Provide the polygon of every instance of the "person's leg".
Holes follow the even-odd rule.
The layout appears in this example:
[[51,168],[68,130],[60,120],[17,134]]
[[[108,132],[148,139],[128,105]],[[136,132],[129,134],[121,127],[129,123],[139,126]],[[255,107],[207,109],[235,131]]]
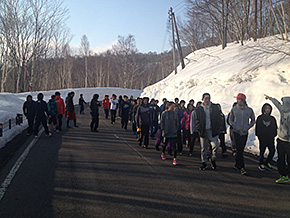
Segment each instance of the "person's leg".
[[124,122],[124,129],[127,130],[128,121],[128,117]]
[[34,118],[35,117],[28,117],[28,134],[32,134],[33,132]]
[[272,140],[269,140],[268,144],[268,148],[269,152],[266,162],[266,164],[271,163],[272,160],[274,156],[275,152],[274,138],[270,139]]
[[144,133],[145,131],[145,135],[144,138],[145,136],[144,143],[145,147],[148,148],[149,142],[149,125],[144,125],[145,128]]
[[45,130],[45,132],[48,136],[49,132],[48,125],[47,126],[47,121],[46,117],[43,117],[41,120],[41,122]]
[[191,137],[189,146],[190,150],[190,152],[189,150],[190,154],[193,154],[194,147],[197,137],[198,139],[198,134],[199,133],[195,132],[189,136]]
[[176,143],[177,145],[176,141],[177,143],[177,138],[171,138],[170,142],[171,141],[172,150],[174,159],[176,159],[177,155],[177,148]]
[[217,156],[219,145],[218,138],[219,136],[212,137],[212,133],[210,130],[209,134],[211,134],[207,137],[210,139],[210,143],[212,150],[211,160],[214,161],[215,161]]
[[230,129],[230,133],[231,145],[233,153],[237,152],[236,151],[236,144],[234,136],[234,133],[232,129]]
[[58,127],[61,132],[62,129],[62,124],[63,114],[59,114],[58,117]]
[[222,147],[222,154],[225,154],[226,152],[225,138],[225,134],[224,133],[220,133],[219,135],[220,145],[221,149]]
[[277,146],[278,158],[277,165],[279,173],[282,176],[286,176],[287,174],[287,170],[285,162],[286,160],[285,161],[286,155],[285,144],[287,143],[279,139],[277,139]]
[[268,143],[264,141],[259,138],[259,148],[260,152],[259,157],[259,163],[260,165],[265,164],[264,161],[264,154],[267,146],[266,143]]
[[115,123],[116,115],[116,110],[112,110],[113,114],[112,115],[112,122]]
[[40,119],[38,118],[35,119],[34,128],[34,135],[37,136],[38,136],[38,131],[40,123]]
[[94,129],[96,132],[99,126],[99,114],[97,114],[95,120],[95,125]]
[[201,154],[201,161],[202,163],[206,163],[207,159],[207,150],[208,142],[207,138],[204,138],[200,137]]
[[289,176],[290,176],[290,143],[288,142],[285,143],[286,158],[287,165],[286,168],[286,175]]
[[242,136],[238,135],[240,134],[234,133],[234,135],[236,146],[237,153],[236,155],[236,159],[235,157],[236,162],[235,166],[239,169],[241,169],[243,164],[242,163],[243,149],[242,140]]

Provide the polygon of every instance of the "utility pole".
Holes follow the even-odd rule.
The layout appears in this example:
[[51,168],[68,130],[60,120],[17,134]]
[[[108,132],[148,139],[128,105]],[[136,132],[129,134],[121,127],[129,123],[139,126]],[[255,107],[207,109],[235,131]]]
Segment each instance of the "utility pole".
[[175,40],[174,31],[173,18],[173,14],[172,9],[173,11],[172,6],[169,11],[169,18],[171,23],[172,37],[172,43],[173,57],[173,61],[175,72],[176,75],[177,73],[176,59],[175,56]]
[[183,70],[185,67],[183,56],[182,49],[180,42],[180,38],[179,35],[176,21],[174,13],[172,13],[173,19],[175,26],[176,33],[177,39],[176,41],[178,50],[179,51],[179,55],[182,68]]

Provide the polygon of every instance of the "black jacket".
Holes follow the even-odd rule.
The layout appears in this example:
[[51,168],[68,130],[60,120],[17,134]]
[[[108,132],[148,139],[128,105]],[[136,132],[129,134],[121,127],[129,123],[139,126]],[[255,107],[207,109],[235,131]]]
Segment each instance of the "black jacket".
[[220,133],[226,134],[226,125],[225,116],[221,111],[221,119],[222,123],[221,121],[221,126]]
[[129,118],[129,114],[131,106],[130,102],[127,101],[123,101],[120,106],[120,116],[124,118]]
[[73,100],[74,99],[70,96],[67,96],[66,101],[66,111],[71,112],[75,111]]
[[149,104],[141,104],[138,108],[136,118],[136,124],[137,128],[141,127],[142,125],[146,125],[151,126],[152,122],[152,112]]
[[36,119],[46,118],[46,117],[48,114],[48,109],[47,104],[46,102],[42,100],[39,100],[35,102],[35,115]]
[[33,101],[25,101],[23,105],[23,114],[28,118],[34,118],[35,114],[35,101],[31,100]]
[[101,104],[99,100],[98,102],[98,100],[93,98],[91,101],[90,105],[91,113],[95,114],[99,114],[99,107],[101,107]]
[[[256,121],[256,129],[255,127],[256,136],[261,140],[265,140],[273,138],[277,136],[277,123],[275,117],[271,116],[272,108],[273,107],[269,104],[267,103],[263,105],[262,110],[262,114],[258,116],[257,120]],[[270,109],[270,114],[268,115],[265,114],[265,108],[266,106],[270,106],[271,110]]]
[[[210,116],[211,124],[212,136],[214,137],[220,134],[221,126],[222,119],[220,111],[217,105],[212,103],[211,102],[210,111]],[[202,106],[199,106],[196,110],[196,121],[195,119],[196,128],[200,136],[201,137],[205,137],[206,127],[206,115],[204,110]]]

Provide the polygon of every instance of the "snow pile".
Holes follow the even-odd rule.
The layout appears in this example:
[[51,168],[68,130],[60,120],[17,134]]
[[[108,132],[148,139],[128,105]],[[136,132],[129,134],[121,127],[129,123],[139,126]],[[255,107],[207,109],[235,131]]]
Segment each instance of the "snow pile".
[[[241,92],[247,96],[247,104],[254,109],[256,117],[260,114],[262,105],[266,102],[271,102],[265,100],[264,94],[274,97],[280,100],[282,96],[290,96],[290,56],[285,55],[285,52],[290,53],[290,43],[285,42],[274,37],[267,37],[269,38],[260,39],[256,42],[247,41],[245,46],[235,43],[228,44],[227,48],[222,50],[220,46],[202,49],[188,55],[185,59],[187,63],[183,71],[179,65],[178,70],[178,74],[171,73],[168,77],[157,83],[144,89],[142,95],[161,100],[165,97],[172,101],[175,97],[188,101],[193,98],[195,102],[200,101],[203,93],[208,92],[211,94],[212,102],[221,104],[224,114],[228,114],[235,100],[234,96]],[[258,154],[258,140],[255,139],[254,128],[252,128],[249,137],[247,145],[247,149],[254,153]],[[272,103],[273,107],[273,113],[279,124],[279,113]],[[229,140],[229,134],[226,139]]]
[[[20,93],[16,94],[8,93],[0,93],[0,123],[7,123],[9,119],[15,119],[17,113],[23,114],[22,107],[27,95],[31,94],[36,101],[38,92],[33,92],[31,93]],[[117,96],[122,95],[127,95],[130,97],[132,94],[135,98],[141,95],[142,90],[133,90],[118,88],[79,88],[81,89],[76,89],[56,90],[61,92],[61,96],[64,100],[69,92],[75,91],[74,104],[78,104],[78,99],[80,94],[83,94],[85,101],[89,102],[92,98],[93,94],[99,94],[101,101],[105,95],[109,95],[116,94]],[[0,149],[9,141],[18,134],[24,130],[27,126],[27,122],[24,118],[24,123],[19,126],[13,126],[12,130],[7,130],[7,124],[5,130],[2,137],[0,137]],[[44,100],[48,102],[48,101],[55,92],[55,90],[51,91],[43,91],[44,96]]]

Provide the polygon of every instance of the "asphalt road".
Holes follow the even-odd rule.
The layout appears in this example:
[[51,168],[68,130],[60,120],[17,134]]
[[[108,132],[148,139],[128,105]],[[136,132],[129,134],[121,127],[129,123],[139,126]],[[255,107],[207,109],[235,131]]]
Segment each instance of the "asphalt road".
[[[224,159],[219,154],[217,162],[219,168],[215,171],[211,170],[199,171],[200,159],[197,145],[193,157],[189,157],[186,147],[183,156],[178,157],[180,165],[172,166],[172,157],[168,156],[168,160],[162,161],[159,153],[154,148],[154,141],[151,140],[148,150],[139,147],[133,134],[130,130],[126,131],[120,128],[120,119],[113,125],[101,115],[99,133],[90,132],[89,126],[90,120],[89,110],[85,110],[86,115],[78,115],[79,128],[65,129],[49,138],[42,135],[34,146],[16,174],[0,203],[0,218],[23,218],[30,217],[37,218],[54,217],[58,218],[91,217],[290,217],[290,184],[284,185],[277,185],[274,180],[278,178],[278,171],[271,171],[259,172],[256,162],[246,159],[246,166],[249,176],[242,176],[233,167],[234,159],[231,157]],[[6,177],[17,158],[21,153],[28,142],[25,143],[1,169],[0,176],[1,183]]]

